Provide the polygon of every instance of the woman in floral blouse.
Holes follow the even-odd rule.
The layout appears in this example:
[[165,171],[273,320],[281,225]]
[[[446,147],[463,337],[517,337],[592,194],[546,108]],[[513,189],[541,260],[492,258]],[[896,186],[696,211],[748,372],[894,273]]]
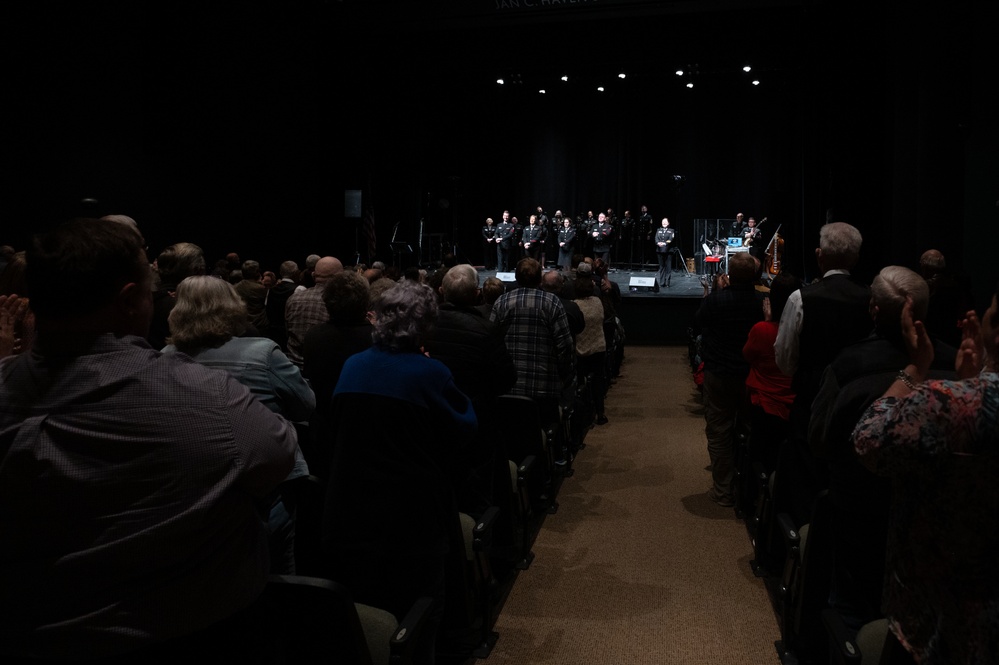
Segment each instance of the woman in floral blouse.
[[999,663],[999,375],[996,368],[999,357],[999,287],[980,323],[972,311],[964,321],[964,336],[956,361],[956,380],[924,381],[934,350],[922,322],[912,320],[909,304],[903,312],[903,330],[912,361],[880,399],[874,402],[859,422],[852,436],[856,451],[872,471],[893,477],[894,489],[886,571],[885,608],[892,631],[920,664]]

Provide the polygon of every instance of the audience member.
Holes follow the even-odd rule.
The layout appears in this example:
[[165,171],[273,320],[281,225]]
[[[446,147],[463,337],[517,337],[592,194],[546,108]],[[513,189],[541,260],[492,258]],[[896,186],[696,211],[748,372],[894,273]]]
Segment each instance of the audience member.
[[868,336],[873,327],[869,312],[870,288],[851,277],[850,272],[859,260],[862,238],[860,232],[853,226],[839,221],[821,226],[819,244],[815,254],[822,278],[795,291],[790,296],[783,312],[775,345],[775,360],[782,373],[791,377],[795,398],[791,408],[788,443],[782,448],[783,462],[792,472],[784,476],[790,483],[785,492],[790,496],[789,510],[795,523],[802,524],[810,519],[814,498],[827,484],[825,465],[811,456],[807,446],[807,432],[812,403],[818,390],[823,370],[843,348]]
[[575,372],[575,350],[564,307],[557,297],[540,289],[542,274],[541,265],[534,259],[526,258],[518,262],[515,272],[518,287],[502,295],[496,300],[491,316],[505,331],[506,346],[517,368],[517,380],[510,393],[530,397],[538,403],[543,422],[554,423],[559,419],[559,407],[574,384]]
[[558,297],[565,310],[571,334],[574,340],[578,334],[582,331],[585,324],[583,313],[579,305],[567,296],[566,280],[564,275],[559,270],[550,270],[543,275],[541,289]]
[[923,321],[931,336],[956,347],[960,345],[962,337],[961,324],[967,312],[973,308],[972,298],[969,287],[948,269],[944,255],[939,250],[931,249],[923,253],[919,262],[920,273],[929,286],[929,305]]
[[287,328],[285,320],[285,310],[288,299],[295,291],[297,286],[295,279],[299,271],[297,263],[292,260],[287,260],[281,263],[279,270],[280,279],[273,287],[268,290],[265,303],[269,326],[269,336],[283,349],[287,349]]
[[885,582],[885,608],[891,630],[905,647],[924,665],[999,662],[996,627],[999,616],[999,569],[996,565],[996,553],[999,549],[999,493],[995,481],[999,473],[999,283],[980,323],[972,310],[968,314],[956,365],[956,380],[926,380],[934,355],[934,346],[921,322],[914,321],[911,304],[902,309],[902,335],[911,360],[881,397],[867,409],[853,433],[853,445],[869,469],[892,478],[894,488],[891,508]]
[[734,506],[733,486],[735,437],[737,422],[747,423],[749,401],[746,396],[746,382],[749,371],[749,366],[742,353],[752,327],[763,318],[763,297],[754,289],[755,263],[749,254],[736,254],[729,262],[729,286],[706,296],[694,317],[694,328],[701,332],[701,355],[704,363],[703,396],[706,423],[705,430],[711,466],[712,484],[709,496],[718,505],[729,507]]
[[285,310],[285,323],[288,337],[287,354],[292,362],[301,367],[303,359],[302,353],[305,336],[312,327],[328,320],[328,314],[324,299],[324,285],[334,275],[344,271],[342,264],[336,257],[327,256],[317,260],[312,274],[315,285],[303,291],[297,291],[288,298]]
[[302,375],[309,380],[316,395],[317,407],[310,424],[311,442],[305,447],[306,457],[318,474],[324,475],[328,469],[330,445],[335,435],[331,428],[333,394],[344,364],[349,357],[372,346],[372,327],[367,317],[370,306],[370,288],[364,277],[352,271],[343,271],[330,277],[323,288],[323,300],[328,316],[328,321],[315,325],[306,333],[303,346]]
[[482,301],[482,306],[487,315],[491,314],[492,308],[495,302],[506,290],[503,281],[496,277],[488,277],[483,283],[481,295]]
[[572,302],[579,308],[583,316],[584,325],[581,331],[574,337],[576,354],[577,374],[580,385],[584,379],[588,382],[594,407],[595,423],[599,425],[607,424],[608,420],[605,413],[604,402],[607,390],[606,338],[604,332],[605,311],[603,301],[596,295],[594,281],[583,273],[576,277],[575,291],[576,297]]
[[[825,370],[820,388],[812,405],[809,427],[809,446],[812,454],[827,463],[829,500],[832,514],[833,581],[830,602],[847,624],[856,630],[865,623],[880,617],[891,483],[872,474],[859,463],[850,440],[852,430],[868,406],[886,390],[909,359],[901,331],[902,310],[908,299],[914,316],[920,318],[925,314],[929,297],[928,285],[916,272],[900,266],[887,266],[872,282],[870,308],[874,326],[873,335],[843,349]],[[936,378],[949,378],[953,371],[956,349],[935,341],[934,360],[930,374]]]
[[175,292],[178,284],[186,277],[205,274],[205,261],[202,249],[193,243],[182,242],[169,246],[162,251],[156,260],[156,270],[160,280],[153,294],[153,316],[147,340],[154,349],[161,349],[166,343],[166,339],[169,334],[168,316],[175,303]]
[[786,439],[791,405],[795,396],[791,386],[791,378],[782,373],[775,362],[774,346],[782,313],[789,296],[799,285],[799,279],[787,272],[781,272],[771,281],[769,295],[763,302],[764,320],[756,323],[750,330],[742,354],[749,366],[746,384],[750,400],[751,438],[749,444],[749,454],[752,459],[761,463],[768,474],[775,469],[780,445]]
[[245,304],[250,323],[260,336],[268,336],[269,324],[266,308],[267,288],[262,284],[260,266],[259,262],[252,260],[247,260],[242,263],[241,274],[241,280],[235,284],[235,291],[243,300]]
[[[183,352],[201,365],[226,371],[244,385],[269,409],[291,421],[307,422],[316,407],[315,396],[297,367],[292,364],[274,341],[263,337],[242,337],[248,328],[245,302],[232,285],[210,276],[193,276],[184,279],[177,287],[176,304],[169,317],[171,335],[163,353]],[[295,506],[278,494],[270,509],[271,572],[277,574],[295,574],[294,538],[295,534]],[[300,449],[296,449],[296,463],[287,480],[309,475],[309,469]]]
[[139,237],[119,223],[78,218],[36,239],[28,254],[28,283],[39,332],[34,352],[0,360],[0,528],[5,540],[0,575],[4,601],[0,606],[0,651],[5,663],[17,659],[115,659],[120,662],[171,663],[199,660],[255,662],[268,631],[255,602],[264,587],[269,566],[266,533],[259,512],[292,468],[296,437],[291,425],[257,401],[247,388],[225,373],[207,369],[180,355],[162,355],[146,343],[153,307],[150,268]]
[[427,595],[436,601],[418,662],[433,663],[433,645],[443,608],[446,563],[450,551],[464,559],[464,546],[451,538],[457,516],[454,498],[455,464],[476,431],[476,418],[470,400],[457,388],[448,367],[420,351],[437,318],[437,300],[427,285],[405,280],[383,294],[374,307],[373,346],[347,359],[334,394],[335,435],[324,517],[323,540],[332,579],[349,580],[353,600],[389,610],[400,619],[416,599]]

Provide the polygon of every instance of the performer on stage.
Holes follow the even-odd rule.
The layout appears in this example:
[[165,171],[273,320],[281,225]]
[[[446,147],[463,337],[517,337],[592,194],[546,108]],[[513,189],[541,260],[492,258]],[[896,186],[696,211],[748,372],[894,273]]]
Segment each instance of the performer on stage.
[[634,262],[634,248],[633,243],[636,221],[632,218],[630,210],[626,210],[619,222],[618,239],[615,249],[615,260],[619,263],[621,259],[620,254],[622,251],[627,252],[626,262],[630,265]]
[[496,247],[497,237],[496,239],[497,228],[492,218],[487,218],[486,222],[481,231],[484,243],[484,260],[483,265],[486,270],[493,270],[496,268],[497,254]]
[[509,211],[504,211],[501,221],[496,230],[497,270],[501,272],[507,272],[510,268],[510,252],[514,245],[514,227],[510,221]]
[[573,253],[575,249],[575,244],[576,232],[572,225],[572,221],[568,216],[563,219],[563,227],[558,231],[557,243],[559,248],[558,253],[558,267],[563,270],[567,271],[571,270]]
[[749,248],[750,254],[760,260],[761,264],[763,263],[766,249],[761,231],[754,217],[749,217],[747,225],[743,231],[743,245]]
[[659,268],[657,279],[661,287],[669,288],[672,271],[672,257],[673,241],[675,236],[675,232],[670,226],[669,219],[664,217],[661,222],[661,227],[656,231],[655,244],[655,250],[658,258]]
[[537,215],[530,215],[528,226],[524,228],[521,240],[525,255],[536,260],[540,263],[546,237],[546,231],[544,226],[540,224]]
[[639,218],[639,225],[636,233],[640,250],[639,249],[641,267],[644,269],[646,257],[646,242],[651,241],[653,232],[657,230],[654,227],[654,219],[648,210],[647,205],[641,205],[641,214]]
[[593,250],[594,258],[601,258],[606,265],[610,266],[610,254],[614,229],[608,220],[606,214],[601,212],[597,218],[597,222],[590,234],[593,240]]
[[512,260],[512,268],[520,259],[526,257],[522,243],[522,238],[524,230],[524,226],[515,215],[510,220],[513,227],[514,253]]

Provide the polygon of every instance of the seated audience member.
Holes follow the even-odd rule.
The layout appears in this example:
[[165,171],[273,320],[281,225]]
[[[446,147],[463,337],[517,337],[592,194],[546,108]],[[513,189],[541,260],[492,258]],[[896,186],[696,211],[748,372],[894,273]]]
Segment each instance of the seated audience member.
[[150,270],[140,236],[119,223],[77,218],[36,239],[28,254],[28,284],[38,325],[34,352],[0,360],[0,529],[5,543],[0,561],[0,659],[5,663],[44,660],[96,659],[116,663],[256,662],[268,631],[256,601],[265,584],[269,566],[266,528],[261,518],[276,488],[292,469],[297,436],[289,423],[256,400],[248,389],[226,373],[210,370],[181,355],[163,355],[146,343],[153,307]]
[[[852,430],[867,407],[886,390],[909,359],[901,331],[902,309],[908,299],[915,317],[923,317],[930,294],[927,285],[917,273],[902,266],[888,266],[881,270],[871,285],[871,313],[875,332],[867,338],[843,349],[825,370],[819,391],[812,405],[808,441],[812,454],[826,463],[828,470],[828,490],[832,516],[834,573],[830,601],[846,623],[856,629],[867,622],[881,617],[881,606],[890,491],[889,480],[874,475],[861,465],[850,442]],[[945,344],[935,341],[934,362],[930,370],[933,378],[948,378],[952,375],[956,350]]]
[[746,384],[750,400],[751,426],[750,459],[761,462],[768,474],[776,468],[777,456],[781,442],[786,438],[791,405],[794,397],[790,378],[781,372],[775,361],[774,346],[783,309],[791,292],[798,288],[799,280],[790,273],[782,272],[771,281],[769,297],[763,300],[764,320],[757,323],[751,328],[742,352],[749,367]]
[[918,662],[926,665],[999,663],[999,645],[996,628],[999,611],[999,568],[996,564],[999,535],[999,417],[999,283],[979,324],[974,312],[969,312],[956,362],[956,380],[926,380],[934,355],[934,346],[921,322],[913,320],[910,304],[902,312],[902,334],[911,361],[864,414],[853,433],[853,445],[864,463],[876,473],[891,477],[893,484],[885,578],[885,608],[891,630]]
[[[245,303],[232,285],[210,276],[193,276],[185,279],[177,287],[176,304],[170,315],[171,336],[163,353],[183,352],[202,365],[226,371],[249,388],[254,395],[271,410],[294,422],[307,422],[316,406],[314,393],[297,368],[271,339],[260,337],[241,337],[248,327]],[[271,507],[269,522],[271,534],[271,572],[277,574],[295,574],[294,540],[295,536],[295,505],[279,494]],[[301,451],[296,449],[296,463],[287,480],[309,475],[309,468]]]
[[345,363],[334,394],[335,437],[323,521],[323,544],[328,560],[330,577],[348,585],[355,601],[387,609],[400,619],[418,597],[431,596],[436,603],[421,653],[420,663],[433,663],[433,643],[443,606],[446,563],[457,513],[454,501],[455,463],[475,433],[477,422],[470,400],[457,387],[448,368],[420,351],[438,316],[436,298],[426,284],[404,280],[377,299],[374,311],[373,347],[350,357]]
[[188,276],[205,274],[205,261],[202,249],[195,244],[183,242],[166,247],[156,259],[156,268],[159,278],[159,282],[153,294],[153,316],[149,334],[147,338],[152,348],[161,349],[166,343],[166,338],[169,334],[168,316],[175,303],[175,292],[178,284]]
[[707,446],[711,463],[712,487],[709,493],[710,498],[721,506],[729,507],[734,505],[733,489],[735,437],[737,421],[742,421],[748,413],[748,400],[746,396],[746,383],[749,367],[742,354],[749,332],[756,323],[763,319],[762,296],[754,289],[755,263],[750,255],[744,253],[733,256],[730,261],[729,286],[706,296],[694,317],[694,328],[701,333],[701,352],[704,364],[703,397],[705,412]]
[[317,407],[310,424],[311,441],[306,448],[306,457],[313,465],[317,474],[325,474],[328,468],[330,447],[334,434],[331,430],[332,398],[344,364],[349,357],[370,347],[372,343],[372,327],[367,318],[370,300],[370,288],[364,277],[355,272],[344,271],[332,276],[326,283],[324,289],[324,302],[329,318],[327,322],[316,325],[306,334],[303,349],[303,375],[309,380],[316,395]]

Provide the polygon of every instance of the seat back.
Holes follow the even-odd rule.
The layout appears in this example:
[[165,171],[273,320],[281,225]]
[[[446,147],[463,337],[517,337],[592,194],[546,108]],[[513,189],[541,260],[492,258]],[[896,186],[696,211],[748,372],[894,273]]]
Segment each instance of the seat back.
[[316,654],[327,654],[343,661],[363,665],[373,665],[362,625],[349,591],[339,583],[319,578],[285,575],[271,575],[264,591],[263,600],[276,640],[276,663],[294,663],[314,661]]

